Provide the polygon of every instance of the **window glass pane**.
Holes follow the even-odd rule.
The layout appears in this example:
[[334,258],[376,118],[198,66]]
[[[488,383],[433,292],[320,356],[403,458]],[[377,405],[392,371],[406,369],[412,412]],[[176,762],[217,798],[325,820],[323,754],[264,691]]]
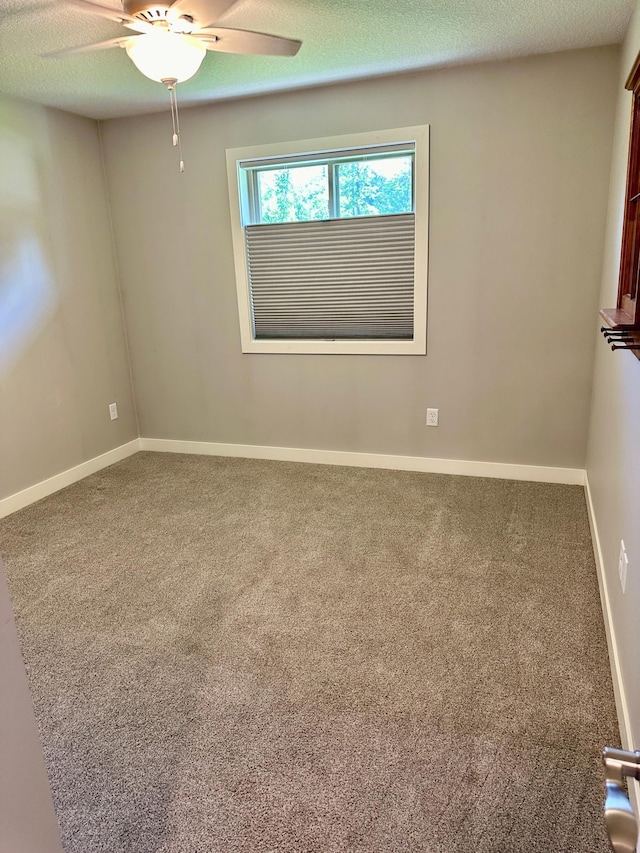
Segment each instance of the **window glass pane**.
[[337,165],[339,201],[338,213],[340,217],[382,215],[412,212],[412,156],[406,155],[375,160],[367,160],[344,163]]
[[329,218],[328,177],[328,168],[326,164],[313,165],[256,171],[260,209],[259,221],[263,223],[277,223],[325,219]]

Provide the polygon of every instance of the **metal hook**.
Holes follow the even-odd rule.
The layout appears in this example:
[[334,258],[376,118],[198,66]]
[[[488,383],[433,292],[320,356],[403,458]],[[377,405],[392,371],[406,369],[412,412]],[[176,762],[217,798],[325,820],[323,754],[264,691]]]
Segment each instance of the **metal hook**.
[[617,330],[605,329],[601,329],[602,334],[606,338],[621,337],[627,337],[632,335],[631,331],[624,329]]

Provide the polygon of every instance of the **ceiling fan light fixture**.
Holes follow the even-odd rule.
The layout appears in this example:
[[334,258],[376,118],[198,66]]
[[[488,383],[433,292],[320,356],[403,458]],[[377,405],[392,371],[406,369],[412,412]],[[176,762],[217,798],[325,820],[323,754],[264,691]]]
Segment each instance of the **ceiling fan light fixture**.
[[133,38],[125,45],[127,54],[141,73],[154,81],[160,82],[167,80],[182,82],[194,76],[200,67],[207,50],[200,41],[191,36],[160,29],[158,31]]

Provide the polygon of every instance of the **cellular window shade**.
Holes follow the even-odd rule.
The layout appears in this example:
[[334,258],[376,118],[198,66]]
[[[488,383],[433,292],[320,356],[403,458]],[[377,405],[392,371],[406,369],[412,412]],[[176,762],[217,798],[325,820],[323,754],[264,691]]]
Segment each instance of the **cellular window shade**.
[[246,227],[246,250],[255,339],[413,339],[415,216],[411,213],[394,215],[278,224],[259,224]]

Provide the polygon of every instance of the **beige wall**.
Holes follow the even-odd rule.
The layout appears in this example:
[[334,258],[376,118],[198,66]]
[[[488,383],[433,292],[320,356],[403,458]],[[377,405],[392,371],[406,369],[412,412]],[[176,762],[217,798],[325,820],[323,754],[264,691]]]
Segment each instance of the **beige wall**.
[[50,792],[45,765],[29,690],[27,678],[21,654],[3,565],[0,559],[0,685],[0,753],[2,757],[0,779],[0,852],[5,853],[62,853],[62,846]]
[[[598,527],[623,684],[629,712],[628,729],[629,743],[640,749],[640,366],[640,362],[630,353],[612,352],[598,334],[588,466],[588,476]],[[600,305],[615,308],[616,300],[627,160],[631,97],[624,89],[624,83],[640,47],[640,3],[631,22],[624,48],[618,80],[618,101]],[[621,538],[625,543],[630,561],[626,592],[623,597],[618,578],[618,558]]]
[[[117,282],[97,123],[0,96],[0,499],[137,437],[137,430]],[[120,418],[109,422],[108,403],[117,400]]]
[[[614,305],[628,128],[629,97],[620,93],[604,265],[602,247],[619,58],[617,49],[605,48],[372,81],[191,110],[182,115],[187,173],[178,175],[167,114],[107,122],[102,128],[141,425],[144,436],[338,449],[582,467],[585,459],[600,268],[604,268],[601,304]],[[223,150],[230,147],[420,123],[432,124],[432,156],[429,346],[428,357],[349,357],[241,355],[240,349]],[[90,121],[0,98],[0,499],[137,436],[96,124]],[[630,708],[640,708],[636,616],[640,608],[640,365],[630,354],[612,354],[599,340],[588,469],[608,576],[623,675]],[[29,739],[29,797],[16,785],[9,792],[22,806],[38,795],[40,821],[13,824],[32,833],[24,849],[57,850],[56,829],[18,655],[11,675],[23,680],[6,697],[21,703],[22,734]],[[623,599],[616,584],[617,549],[624,536],[631,559],[629,589]],[[624,75],[640,44],[640,15],[636,15],[622,65]],[[440,406],[441,426],[435,431],[423,427],[425,406]],[[107,403],[117,400],[121,419],[108,421]],[[640,714],[630,720],[636,746],[640,740]],[[4,723],[16,720],[14,706],[0,715]],[[17,646],[13,637],[4,638],[3,647]]]
[[[383,79],[185,110],[182,124],[186,173],[179,175],[168,113],[104,123],[105,156],[142,436],[150,437],[319,448],[576,467],[585,465],[594,350],[593,321],[597,308],[619,54],[617,48],[602,48]],[[225,148],[424,123],[431,124],[431,222],[428,356],[321,356],[241,354],[240,347],[225,167]],[[440,407],[440,428],[424,427],[426,406]]]

